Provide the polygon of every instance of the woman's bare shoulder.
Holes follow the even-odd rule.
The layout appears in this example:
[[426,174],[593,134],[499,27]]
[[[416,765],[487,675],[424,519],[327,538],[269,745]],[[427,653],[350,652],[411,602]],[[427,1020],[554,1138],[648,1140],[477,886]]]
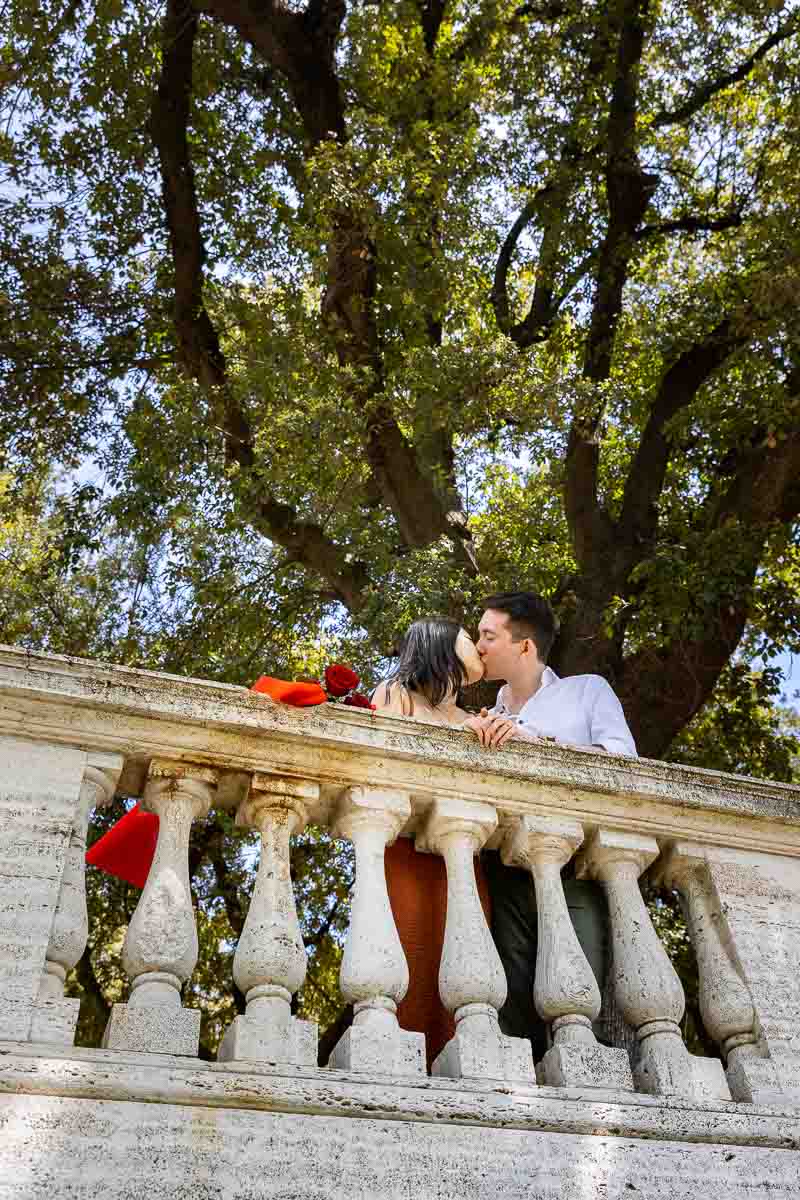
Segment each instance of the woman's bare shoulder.
[[372,701],[376,710],[386,715],[410,716],[413,710],[408,690],[396,683],[390,687],[384,682],[378,685],[373,694]]

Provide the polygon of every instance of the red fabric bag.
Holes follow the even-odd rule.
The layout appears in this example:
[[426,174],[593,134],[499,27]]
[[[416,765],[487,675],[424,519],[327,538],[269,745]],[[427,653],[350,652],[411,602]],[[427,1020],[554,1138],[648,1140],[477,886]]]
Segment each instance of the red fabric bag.
[[315,682],[286,681],[263,675],[252,686],[249,690],[269,695],[274,700],[300,707],[317,705],[327,702],[328,697],[319,683]]

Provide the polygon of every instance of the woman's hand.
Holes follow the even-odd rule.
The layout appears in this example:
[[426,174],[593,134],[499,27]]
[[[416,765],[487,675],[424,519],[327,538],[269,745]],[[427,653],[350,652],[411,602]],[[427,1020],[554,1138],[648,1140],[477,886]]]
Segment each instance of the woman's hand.
[[483,747],[490,748],[500,748],[508,742],[518,734],[517,723],[502,715],[490,715],[487,709],[483,708],[478,716],[469,717],[464,723],[462,728],[472,730]]

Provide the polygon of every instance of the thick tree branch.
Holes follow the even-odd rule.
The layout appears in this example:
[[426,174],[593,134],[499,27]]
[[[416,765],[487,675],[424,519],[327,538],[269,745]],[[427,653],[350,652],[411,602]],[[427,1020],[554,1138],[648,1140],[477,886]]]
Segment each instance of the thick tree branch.
[[[203,7],[216,21],[233,26],[269,65],[283,76],[301,119],[306,137],[306,158],[310,157],[324,141],[347,142],[343,102],[335,65],[335,49],[346,10],[345,0],[310,0],[304,10],[291,10],[278,0],[261,0],[260,4],[242,0],[207,0]],[[381,390],[381,364],[374,313],[376,274],[376,249],[358,214],[344,207],[333,214],[328,249],[327,282],[322,304],[322,317],[332,336],[340,363],[369,370],[375,376],[373,387]]]
[[[580,575],[571,583],[566,580],[563,598],[560,666],[569,673],[599,670],[613,680],[620,666],[623,632],[618,622],[612,630],[607,625],[607,607],[614,594],[624,594],[631,546],[637,547],[633,531],[628,546],[621,545],[620,531],[598,497],[599,429],[604,403],[602,387],[611,374],[613,349],[631,257],[636,249],[637,233],[658,178],[643,171],[638,158],[636,124],[640,64],[644,48],[650,0],[621,0],[610,9],[611,46],[615,46],[612,89],[607,123],[605,177],[608,214],[606,231],[597,255],[595,289],[584,356],[583,375],[592,390],[574,416],[568,440],[564,484],[565,511]],[[608,54],[599,35],[592,52],[597,67]]]
[[[644,47],[649,0],[622,0],[612,11],[617,33],[617,49],[607,128],[607,148],[605,173],[608,214],[607,228],[598,256],[595,292],[585,350],[583,372],[585,379],[594,385],[604,382],[610,375],[614,339],[622,307],[622,297],[636,232],[657,179],[642,170],[637,156],[636,127],[639,67]],[[613,529],[610,519],[599,505],[597,487],[599,452],[597,433],[603,405],[595,404],[575,416],[568,440],[564,490],[566,513],[578,564],[589,571],[607,554]]]
[[643,240],[649,237],[661,235],[667,235],[678,232],[698,233],[703,232],[719,232],[732,228],[740,227],[743,223],[745,218],[741,212],[736,211],[716,217],[698,215],[686,215],[678,218],[650,223],[640,226],[634,235],[637,240]]
[[[362,213],[344,206],[331,213],[331,232],[328,240],[326,284],[320,312],[341,366],[356,369],[355,394],[367,415],[365,448],[367,458],[384,502],[394,513],[403,539],[411,546],[426,546],[443,534],[451,538],[457,557],[471,573],[476,569],[470,536],[462,512],[453,509],[452,498],[439,493],[423,468],[413,445],[407,440],[384,396],[384,373],[375,309],[377,250]],[[203,8],[216,20],[231,25],[286,81],[305,129],[307,158],[325,141],[347,142],[344,103],[336,71],[335,50],[346,8],[345,0],[310,0],[303,11],[290,10],[277,0],[204,0]],[[299,561],[312,552],[317,560],[326,559],[326,572],[332,568],[323,532],[305,526],[296,546]],[[426,37],[436,37],[441,20],[439,0],[425,0]],[[285,546],[292,513],[275,511],[270,516]],[[337,581],[327,572],[327,580],[340,591],[342,576],[353,572],[339,569]],[[359,571],[349,590],[359,592],[366,580]]]
[[416,0],[423,32],[426,51],[429,56],[433,55],[441,25],[447,5],[448,0]]
[[292,97],[300,114],[311,149],[329,139],[344,140],[345,131],[343,104],[335,68],[334,53],[346,11],[346,0],[310,0],[303,10],[293,10],[279,0],[201,0],[194,7],[223,23],[235,27],[243,38],[286,79]]
[[638,159],[636,140],[636,117],[638,101],[638,74],[645,41],[645,23],[650,0],[625,0],[618,7],[619,37],[607,129],[607,149],[605,175],[608,218],[606,233],[599,253],[596,292],[593,304],[584,362],[584,377],[596,382],[607,380],[610,370],[614,336],[622,305],[622,295],[635,235],[658,179],[643,171]]
[[[627,480],[620,517],[610,528],[604,510],[598,506],[594,518],[597,524],[593,549],[579,575],[563,580],[558,597],[562,631],[554,656],[555,668],[565,674],[599,672],[618,684],[624,674],[629,692],[635,658],[623,666],[622,653],[625,631],[625,612],[609,627],[607,607],[614,596],[630,596],[632,570],[652,553],[658,518],[656,503],[661,491],[672,447],[664,432],[668,420],[691,403],[706,380],[749,340],[750,335],[731,318],[724,318],[707,336],[679,356],[664,373]],[[791,521],[800,510],[800,469],[792,481],[793,464],[800,466],[781,438],[764,429],[749,448],[732,450],[725,456],[726,476],[736,473],[736,481],[722,494],[712,492],[700,524],[712,536],[730,520],[743,529],[735,550],[741,561],[736,578],[744,591],[728,603],[691,618],[714,639],[715,622],[723,622],[717,651],[703,669],[707,674],[715,662],[720,670],[737,643],[747,615],[751,587],[772,521]],[[788,412],[800,404],[800,370],[787,379]],[[641,652],[642,669],[659,673],[662,656],[656,652]],[[661,754],[664,750],[651,745],[646,753]],[[742,596],[745,609],[737,617]]]
[[800,511],[800,428],[781,432],[779,436],[766,436],[760,443],[740,455],[736,472],[729,486],[721,496],[711,498],[706,506],[706,518],[710,528],[721,528],[731,522],[760,529],[766,528],[774,522],[786,522],[795,519]]
[[[741,225],[743,218],[739,211],[713,217],[690,214],[642,226],[642,219],[657,179],[643,172],[638,160],[636,142],[637,74],[643,48],[648,0],[637,6],[635,1],[621,7],[622,27],[618,43],[616,72],[609,115],[606,187],[609,214],[607,230],[599,255],[596,289],[585,353],[584,372],[587,379],[602,383],[610,374],[614,340],[630,258],[637,242],[648,237],[679,232],[719,231]],[[619,573],[624,577],[642,550],[636,543],[651,536],[655,519],[652,507],[662,485],[668,452],[662,426],[672,413],[684,405],[706,378],[739,343],[725,321],[712,333],[710,342],[694,349],[667,372],[637,454],[625,498],[624,517],[616,529]],[[608,529],[598,512],[597,481],[599,450],[596,433],[603,406],[599,404],[574,422],[568,446],[565,491],[566,509],[580,563],[588,566],[588,546],[603,552],[603,535]]]
[[327,1065],[331,1054],[343,1035],[353,1022],[353,1006],[342,1001],[343,1007],[338,1016],[332,1024],[320,1034],[318,1046],[318,1066],[323,1068]]
[[250,430],[245,418],[229,395],[224,358],[217,333],[205,308],[203,297],[203,271],[205,252],[200,225],[192,163],[190,159],[187,132],[190,116],[193,47],[197,29],[197,19],[188,0],[169,0],[164,20],[162,70],[149,121],[149,131],[158,152],[164,205],[169,232],[174,274],[174,320],[178,342],[178,360],[188,376],[197,379],[212,402],[212,408],[224,426],[227,452],[242,453],[241,448],[250,444]]
[[663,487],[671,446],[664,427],[676,414],[692,403],[697,393],[715,371],[738,349],[747,343],[748,335],[735,325],[729,317],[725,317],[703,338],[682,353],[664,372],[659,385],[627,477],[620,515],[616,528],[620,559],[619,570],[626,576],[634,564],[646,553],[648,544],[655,533],[658,518],[655,505]]
[[[499,327],[522,350],[547,339],[557,314],[570,292],[588,270],[592,260],[591,256],[583,260],[575,271],[571,272],[557,293],[555,287],[558,257],[567,220],[567,206],[572,184],[574,163],[563,167],[560,177],[538,191],[525,206],[509,232],[499,253],[490,298]],[[537,265],[535,287],[529,311],[521,322],[512,324],[508,291],[508,273],[520,236],[534,221],[542,224],[542,235]]]
[[[455,556],[470,575],[478,571],[471,536],[456,482],[452,435],[447,427],[434,426],[419,433],[413,448],[402,434],[389,406],[383,403],[376,388],[374,411],[368,427],[367,451],[375,482],[395,513],[402,536],[409,545],[425,545],[444,532],[455,549]],[[430,281],[430,293],[420,310],[415,310],[412,319],[421,323],[431,347],[441,346],[443,331],[441,272],[442,248],[440,197],[434,169],[429,178],[412,186],[413,206],[423,216],[415,240],[419,254],[417,270]],[[420,116],[433,128],[448,120],[449,102],[434,89],[437,43],[448,0],[415,0],[426,54],[420,64],[419,84],[404,122],[410,135]],[[409,484],[413,487],[415,502],[409,506],[406,497]],[[437,488],[431,487],[431,479],[438,480]]]
[[780,437],[769,438],[740,457],[737,473],[723,494],[711,496],[704,510],[709,534],[719,536],[727,530],[735,538],[738,557],[730,576],[695,599],[694,609],[687,615],[687,624],[703,633],[683,639],[675,636],[668,646],[659,651],[641,651],[625,661],[620,691],[641,754],[651,757],[661,757],[679,732],[710,697],[722,671],[741,639],[751,609],[752,591],[766,542],[777,524],[796,520],[800,512],[800,428],[783,431]]
[[188,0],[168,0],[164,21],[162,69],[148,127],[158,153],[174,271],[174,315],[179,361],[187,376],[198,381],[209,402],[214,421],[224,434],[226,458],[240,468],[239,490],[258,531],[287,549],[294,558],[321,574],[351,611],[357,610],[361,603],[367,575],[361,564],[349,562],[346,553],[327,538],[318,524],[301,521],[291,507],[278,501],[253,475],[255,455],[250,424],[230,387],[218,334],[206,309],[203,297],[203,269],[205,255],[187,134],[190,115],[193,49],[198,20]]
[[490,299],[499,328],[509,336],[513,336],[511,330],[515,328],[511,319],[507,280],[511,262],[521,235],[536,218],[541,193],[538,193],[527,202],[508,233],[498,256]]
[[[430,87],[436,58],[437,42],[448,0],[416,0],[427,57],[427,62],[422,72],[421,81],[424,85],[422,108],[426,120],[434,127],[437,123],[441,106]],[[435,278],[438,273],[442,252],[441,212],[438,193],[432,181],[435,172],[421,187],[413,187],[415,199],[420,211],[427,215],[418,239],[421,252],[420,270],[426,275],[430,274]],[[433,348],[442,344],[443,328],[441,304],[434,301],[424,314],[424,323],[429,343]],[[444,467],[447,459],[443,457],[439,465]]]
[[389,409],[380,402],[370,419],[367,442],[367,455],[382,496],[395,513],[402,536],[409,546],[425,546],[441,534],[450,538],[462,566],[471,574],[478,572],[471,537],[459,499],[457,507],[448,510],[440,495],[435,490],[427,474],[421,470],[416,451],[403,435]]
[[306,949],[315,948],[319,948],[324,939],[328,936],[339,914],[341,905],[339,900],[335,900],[330,906],[321,924],[312,932],[304,936],[303,940]]
[[[527,203],[509,232],[498,256],[490,299],[499,326],[522,350],[547,339],[558,312],[574,288],[599,259],[594,249],[568,272],[556,293],[555,283],[559,268],[563,236],[568,224],[568,206],[578,168],[597,156],[603,148],[601,142],[584,148],[577,130],[581,114],[575,113],[575,124],[564,143],[560,162],[552,178]],[[509,268],[520,237],[526,228],[535,222],[542,227],[534,293],[528,313],[521,322],[512,324],[507,284]],[[601,16],[596,19],[586,52],[585,76],[598,81],[608,71],[611,42],[610,35],[615,19]],[[526,18],[545,21],[557,20],[567,12],[562,4],[524,5],[515,11],[511,26]],[[628,14],[626,9],[616,17],[618,33]]]
[[75,967],[75,976],[82,990],[81,1003],[81,1023],[88,1023],[91,1029],[98,1031],[98,1040],[106,1026],[111,1010],[111,1006],[104,996],[96,977],[92,961],[92,946],[87,944],[81,957]]
[[662,110],[656,114],[652,124],[657,128],[685,122],[698,112],[718,93],[746,78],[761,59],[765,57],[771,49],[795,34],[800,27],[797,14],[793,14],[770,35],[759,44],[755,51],[734,68],[715,77],[698,84],[674,110]]

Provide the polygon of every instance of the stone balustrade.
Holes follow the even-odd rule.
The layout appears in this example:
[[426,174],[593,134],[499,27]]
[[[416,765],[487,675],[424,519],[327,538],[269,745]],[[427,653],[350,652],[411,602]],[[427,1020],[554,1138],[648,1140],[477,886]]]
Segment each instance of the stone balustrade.
[[[235,687],[5,649],[0,649],[0,1053],[22,1060],[170,1064],[198,1070],[199,1011],[181,1006],[181,989],[196,964],[198,946],[189,885],[188,849],[191,824],[215,806],[235,813],[237,824],[260,833],[260,861],[250,907],[234,959],[234,977],[247,1002],[222,1039],[217,1062],[202,1069],[324,1082],[333,1078],[408,1088],[503,1088],[513,1113],[513,1095],[564,1104],[591,1095],[624,1113],[634,1104],[682,1105],[691,1113],[746,1105],[800,1112],[800,788],[550,744],[512,744],[498,752],[486,751],[468,734],[333,705],[297,711]],[[89,811],[117,793],[134,796],[160,819],[156,854],[121,951],[131,990],[126,1004],[114,1004],[101,1050],[80,1052],[73,1047],[77,1001],[63,997],[64,978],[83,952],[87,936],[83,857]],[[341,970],[341,994],[354,1005],[354,1019],[324,1068],[317,1067],[317,1026],[292,1016],[291,1000],[304,981],[306,962],[289,874],[290,839],[311,821],[354,843],[356,870],[351,919]],[[424,1036],[401,1029],[395,1015],[410,978],[389,903],[383,862],[385,849],[399,836],[412,837],[419,853],[441,855],[447,868],[447,911],[439,993],[456,1020],[455,1034],[426,1074]],[[499,849],[504,863],[530,870],[540,918],[533,1003],[549,1029],[549,1050],[535,1065],[529,1041],[503,1036],[496,1017],[505,1000],[506,979],[478,897],[472,859],[484,847]],[[615,1002],[636,1036],[636,1053],[601,1044],[592,1031],[601,1007],[601,992],[570,924],[561,871],[572,860],[577,876],[601,882],[609,902]],[[643,873],[680,893],[698,965],[701,1014],[721,1057],[691,1056],[681,1037],[684,990],[651,923],[639,886]]]

